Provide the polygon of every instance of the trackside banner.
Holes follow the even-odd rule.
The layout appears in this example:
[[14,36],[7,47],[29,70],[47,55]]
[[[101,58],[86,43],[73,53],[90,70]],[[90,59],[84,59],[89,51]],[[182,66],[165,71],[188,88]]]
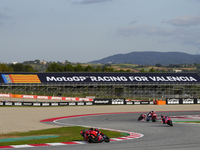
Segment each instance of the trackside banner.
[[166,104],[200,104],[200,98],[167,98],[166,100]]
[[0,106],[84,106],[84,105],[88,106],[93,105],[93,102],[0,102]]
[[200,81],[200,76],[196,73],[1,73],[0,78],[0,83],[8,84],[25,83],[30,83],[28,84],[35,83],[39,84],[41,83],[45,84],[52,83],[58,84],[71,83],[156,83],[154,82],[161,83],[199,83]]
[[120,98],[106,99],[96,99],[96,97],[93,101],[93,105],[124,105],[125,103],[125,99],[124,98]]

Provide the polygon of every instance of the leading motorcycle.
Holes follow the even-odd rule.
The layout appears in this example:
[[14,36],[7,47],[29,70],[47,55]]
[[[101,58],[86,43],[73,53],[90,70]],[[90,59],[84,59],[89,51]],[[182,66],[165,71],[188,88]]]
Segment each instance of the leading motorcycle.
[[93,130],[92,131],[89,129],[85,130],[81,130],[80,134],[82,135],[84,139],[90,143],[100,143],[104,141],[105,142],[110,142],[110,138],[101,132],[100,132]]

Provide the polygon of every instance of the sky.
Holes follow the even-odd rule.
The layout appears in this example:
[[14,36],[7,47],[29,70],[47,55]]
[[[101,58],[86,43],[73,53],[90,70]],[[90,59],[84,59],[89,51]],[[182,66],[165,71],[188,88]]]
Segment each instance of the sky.
[[64,62],[64,61],[85,63],[117,54],[126,54],[132,52],[154,51],[159,52],[182,52],[190,54],[200,54],[200,0],[0,0],[0,62],[20,62],[38,59],[42,61],[56,61]]

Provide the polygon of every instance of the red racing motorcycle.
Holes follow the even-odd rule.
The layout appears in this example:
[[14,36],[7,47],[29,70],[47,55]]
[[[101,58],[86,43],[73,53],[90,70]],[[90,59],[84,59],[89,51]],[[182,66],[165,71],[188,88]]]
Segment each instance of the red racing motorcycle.
[[157,114],[155,113],[151,114],[148,114],[146,121],[149,122],[151,120],[153,121],[151,122],[156,122],[157,118]]
[[153,113],[152,118],[152,122],[156,122],[157,118],[157,114],[155,113]]
[[138,121],[140,121],[144,119],[145,121],[146,117],[146,114],[142,114],[138,117]]
[[163,124],[168,124],[169,126],[173,126],[173,125],[172,121],[170,117],[166,116],[162,121],[163,121]]
[[90,143],[100,143],[104,141],[105,142],[110,142],[110,138],[108,137],[100,131],[97,129],[89,129],[85,130],[81,130],[80,134],[82,135],[84,139]]

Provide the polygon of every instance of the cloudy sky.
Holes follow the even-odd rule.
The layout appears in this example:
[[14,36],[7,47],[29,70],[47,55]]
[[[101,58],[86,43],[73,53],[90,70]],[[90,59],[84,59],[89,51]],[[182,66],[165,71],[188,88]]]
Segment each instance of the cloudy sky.
[[83,63],[104,58],[116,54],[124,54],[136,51],[150,51],[167,52],[174,51],[183,52],[191,54],[200,54],[200,0],[0,0],[0,62],[20,62],[38,59],[48,61],[58,61],[63,62],[67,60],[71,62],[79,62]]

